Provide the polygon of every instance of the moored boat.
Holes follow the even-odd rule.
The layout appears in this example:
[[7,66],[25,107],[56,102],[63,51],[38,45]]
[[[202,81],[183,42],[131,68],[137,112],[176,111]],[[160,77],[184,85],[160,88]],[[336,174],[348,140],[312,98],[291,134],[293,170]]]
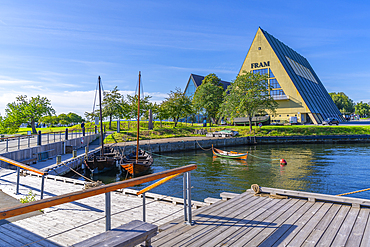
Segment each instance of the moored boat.
[[138,103],[137,124],[137,140],[136,153],[135,151],[124,157],[121,161],[120,165],[122,169],[123,169],[132,176],[137,176],[146,172],[149,170],[153,162],[153,158],[152,155],[147,152],[143,150],[139,149],[139,137],[140,115],[140,92],[141,86],[140,88],[141,78],[141,74],[139,71],[138,99]]
[[152,155],[151,155],[147,152],[141,149],[139,149],[139,153],[138,160],[136,160],[136,152],[133,152],[125,156],[122,163],[120,164],[123,169],[131,175],[133,176],[137,176],[142,174],[148,171],[154,161]]
[[99,105],[100,109],[99,110],[100,118],[101,148],[99,154],[92,154],[85,158],[84,162],[87,168],[94,174],[101,173],[112,169],[116,167],[116,165],[117,161],[121,161],[122,160],[122,156],[112,148],[104,146],[104,137],[102,116],[101,99],[101,79],[99,75],[98,79],[99,93]]
[[212,146],[212,150],[213,154],[219,157],[234,159],[241,159],[246,160],[248,156],[248,152],[246,153],[241,153],[230,151],[224,151],[213,147],[213,144]]

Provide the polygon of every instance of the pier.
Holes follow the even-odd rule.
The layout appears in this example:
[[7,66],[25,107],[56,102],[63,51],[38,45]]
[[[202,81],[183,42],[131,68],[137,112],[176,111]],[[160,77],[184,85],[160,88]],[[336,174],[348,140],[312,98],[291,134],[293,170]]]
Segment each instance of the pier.
[[[138,191],[131,188],[120,189],[111,192],[111,229],[143,218],[143,199],[146,199],[146,222],[158,225],[158,234],[152,238],[152,246],[370,246],[370,200],[349,197],[261,187],[262,193],[255,195],[255,191],[249,190],[241,194],[224,192],[220,194],[220,198],[207,198],[202,202],[192,200],[192,225],[184,219],[184,200],[181,195],[183,191],[180,184],[176,195],[163,195],[147,192],[144,198],[136,195]],[[106,198],[102,193],[95,196],[45,208],[41,210],[0,220],[0,246],[71,246],[85,240],[106,232],[107,227],[106,222],[107,217],[105,204]],[[16,170],[0,169],[0,195],[11,203],[0,207],[0,211],[11,205],[17,205],[16,199],[24,198],[31,190],[35,195],[36,200],[40,199],[41,190],[40,185],[42,176],[29,172],[24,172],[20,179],[19,195],[15,195],[17,175]],[[70,193],[76,193],[83,190],[85,182],[78,180],[49,174],[44,176],[45,182],[44,199],[50,199]],[[160,140],[157,144],[163,147],[172,145],[171,149],[180,149],[187,146],[185,142],[192,142],[191,146],[196,147],[203,142],[217,142],[221,145],[230,138],[214,138],[207,140],[195,138],[192,140],[179,138],[168,141]],[[32,165],[35,168],[45,169],[55,165],[53,159]],[[66,154],[62,160],[66,162],[72,154]],[[153,147],[153,140],[146,145]],[[83,149],[78,151],[83,155]]]
[[[370,246],[370,231],[369,206],[370,200],[351,198],[338,197],[321,194],[293,191],[287,191],[268,188],[262,188],[262,191],[271,191],[272,197],[256,196],[249,190],[242,194],[224,198],[208,207],[202,208],[194,212],[193,225],[187,225],[178,219],[159,227],[160,233],[152,239],[153,246],[279,246]],[[286,199],[275,199],[277,192],[287,197]]]
[[[159,226],[158,235],[152,238],[152,246],[370,246],[370,200],[313,193],[267,188],[261,187],[262,193],[255,195],[255,191],[249,190],[242,194],[228,193],[221,193],[220,198],[209,198],[205,199],[210,205],[200,202],[192,202],[193,210],[192,225],[188,224],[184,221],[182,199],[163,199],[165,195],[148,194],[147,221]],[[103,194],[72,202],[45,208],[41,214],[31,215],[15,221],[2,222],[0,226],[0,246],[53,246],[70,246],[104,232],[105,211]],[[112,229],[133,220],[142,218],[142,199],[135,195],[136,191],[131,189],[126,189],[112,193]],[[31,189],[39,195],[39,177],[27,175],[23,177],[20,190],[21,195],[15,196],[15,184],[16,176],[15,171],[2,169],[0,173],[1,184],[0,189],[18,198],[24,196]],[[48,175],[46,179],[45,198],[51,198],[61,194],[82,190],[84,182],[78,180]]]

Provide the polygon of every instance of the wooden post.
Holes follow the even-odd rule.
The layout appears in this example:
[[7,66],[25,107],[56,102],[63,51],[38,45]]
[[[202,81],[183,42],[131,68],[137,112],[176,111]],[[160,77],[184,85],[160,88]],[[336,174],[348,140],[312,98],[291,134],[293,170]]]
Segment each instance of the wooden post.
[[56,163],[59,164],[61,163],[61,155],[57,155],[56,159]]

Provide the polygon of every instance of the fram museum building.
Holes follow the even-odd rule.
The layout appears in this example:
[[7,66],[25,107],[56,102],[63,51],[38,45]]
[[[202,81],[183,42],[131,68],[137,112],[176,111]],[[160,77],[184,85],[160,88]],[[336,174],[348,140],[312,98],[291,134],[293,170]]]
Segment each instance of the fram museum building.
[[[289,47],[265,31],[259,28],[256,34],[241,68],[238,74],[242,74],[246,70],[254,73],[267,74],[269,78],[270,94],[278,103],[278,107],[276,113],[270,114],[271,122],[281,122],[288,121],[293,117],[297,117],[297,121],[301,123],[311,122],[315,124],[319,124],[328,117],[335,117],[343,121],[341,114],[323,85],[309,63],[305,58]],[[199,85],[200,76],[196,76],[197,78],[195,83],[194,78],[195,75],[191,75],[185,90],[185,94],[192,96]]]

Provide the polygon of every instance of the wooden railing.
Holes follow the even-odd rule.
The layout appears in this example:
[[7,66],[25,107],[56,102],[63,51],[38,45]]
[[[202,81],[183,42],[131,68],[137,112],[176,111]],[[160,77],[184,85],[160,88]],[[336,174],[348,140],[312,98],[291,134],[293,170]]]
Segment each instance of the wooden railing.
[[[187,198],[190,203],[184,206],[185,213],[188,212],[184,219],[187,220],[191,223],[191,196],[190,171],[196,169],[197,165],[193,164],[157,173],[109,184],[84,190],[79,191],[56,196],[40,200],[18,205],[11,207],[0,209],[0,220],[15,216],[58,205],[71,202],[82,199],[101,194],[106,194],[106,230],[110,230],[110,192],[156,180],[180,173],[186,173],[187,176],[184,176],[184,188],[186,183]],[[184,203],[186,199],[184,191]]]
[[27,165],[10,159],[2,156],[0,156],[0,160],[17,167],[17,176],[16,193],[18,196],[19,192],[20,174],[20,170],[21,168],[38,174],[42,175],[41,188],[41,193],[40,198],[43,199],[44,185],[45,175],[47,175],[47,173],[32,167]]

